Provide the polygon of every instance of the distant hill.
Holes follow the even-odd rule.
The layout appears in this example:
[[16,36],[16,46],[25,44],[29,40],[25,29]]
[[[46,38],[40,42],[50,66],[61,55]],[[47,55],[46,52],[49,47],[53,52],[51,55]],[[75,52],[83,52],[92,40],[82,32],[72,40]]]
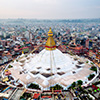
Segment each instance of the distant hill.
[[0,24],[27,24],[40,23],[47,23],[50,22],[48,23],[53,22],[51,23],[55,22],[57,23],[58,22],[67,23],[65,22],[70,23],[94,23],[92,22],[96,23],[100,23],[100,18],[96,19],[65,19],[55,20],[57,19],[53,20],[46,20],[32,19],[0,19]]

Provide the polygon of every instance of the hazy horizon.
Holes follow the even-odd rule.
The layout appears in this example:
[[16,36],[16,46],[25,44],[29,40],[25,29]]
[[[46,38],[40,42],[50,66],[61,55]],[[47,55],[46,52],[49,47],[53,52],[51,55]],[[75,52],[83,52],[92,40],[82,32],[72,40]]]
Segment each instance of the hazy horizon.
[[32,18],[0,18],[0,20],[8,20],[12,19],[16,20],[17,19],[30,20],[89,20],[96,19],[100,19],[100,18],[78,18],[74,19],[76,18],[68,19],[62,19],[64,18],[60,19],[44,19]]
[[46,19],[50,20],[55,19],[59,19],[57,20],[62,19],[91,19],[100,18],[100,0],[7,0],[9,1],[4,0],[0,0],[0,19],[38,19],[42,20]]

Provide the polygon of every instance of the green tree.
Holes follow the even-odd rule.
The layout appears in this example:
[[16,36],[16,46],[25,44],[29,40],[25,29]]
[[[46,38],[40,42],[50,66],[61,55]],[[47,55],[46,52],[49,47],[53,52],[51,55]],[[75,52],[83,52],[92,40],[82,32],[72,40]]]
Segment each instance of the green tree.
[[29,88],[36,89],[40,89],[39,85],[34,83],[32,83],[27,87]]
[[87,64],[89,61],[86,61]]
[[83,81],[82,80],[78,80],[77,83],[78,85],[82,85],[83,83]]
[[74,87],[76,86],[76,82],[73,82],[71,86]]
[[95,75],[94,74],[90,74],[88,78],[89,80],[93,79]]
[[55,90],[59,90],[63,89],[63,87],[57,84],[55,86],[51,87],[50,88],[51,91],[52,89]]
[[94,71],[97,72],[97,67],[93,66],[89,69]]

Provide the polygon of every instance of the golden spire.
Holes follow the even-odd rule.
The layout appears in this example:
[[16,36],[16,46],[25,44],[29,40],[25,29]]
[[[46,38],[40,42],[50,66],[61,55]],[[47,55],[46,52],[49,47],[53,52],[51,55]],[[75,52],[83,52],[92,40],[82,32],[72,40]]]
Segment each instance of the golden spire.
[[56,45],[54,40],[53,37],[53,33],[50,27],[48,34],[48,37],[45,47],[46,50],[55,50],[56,49]]
[[22,51],[22,54],[24,54],[24,51]]
[[53,31],[52,33],[51,26],[48,33],[48,36],[53,36]]

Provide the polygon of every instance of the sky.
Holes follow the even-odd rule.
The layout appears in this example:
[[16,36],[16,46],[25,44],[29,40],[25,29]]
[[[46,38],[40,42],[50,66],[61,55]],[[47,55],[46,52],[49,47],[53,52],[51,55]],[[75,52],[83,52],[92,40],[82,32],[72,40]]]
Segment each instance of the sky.
[[0,19],[13,18],[17,18],[34,19],[78,19],[95,18],[100,18],[100,0],[0,0]]

